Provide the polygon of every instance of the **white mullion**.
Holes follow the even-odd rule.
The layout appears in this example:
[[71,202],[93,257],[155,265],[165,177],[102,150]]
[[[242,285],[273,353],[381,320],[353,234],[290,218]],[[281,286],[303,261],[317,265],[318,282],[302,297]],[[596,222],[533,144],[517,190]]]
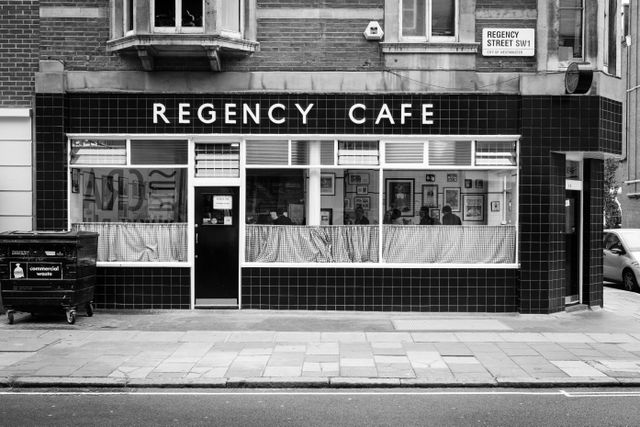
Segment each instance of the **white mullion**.
[[379,143],[379,150],[380,162],[378,182],[378,202],[379,206],[378,211],[379,211],[378,215],[379,221],[378,226],[379,230],[378,245],[378,264],[382,264],[384,262],[382,257],[383,255],[383,230],[384,226],[383,223],[385,208],[384,199],[386,195],[384,187],[383,189],[384,181],[384,170],[383,166],[386,162],[385,156],[386,146],[386,141],[380,140]]
[[471,140],[471,164],[472,166],[476,166],[476,142],[475,140]]
[[[71,202],[71,188],[72,182],[71,184],[72,179],[71,164],[71,139],[67,137],[67,172],[66,170],[67,176],[67,221],[68,225],[67,226],[67,230],[71,230],[71,214],[70,210]],[[78,185],[80,189],[79,191],[83,188],[80,184],[80,175],[78,171]]]

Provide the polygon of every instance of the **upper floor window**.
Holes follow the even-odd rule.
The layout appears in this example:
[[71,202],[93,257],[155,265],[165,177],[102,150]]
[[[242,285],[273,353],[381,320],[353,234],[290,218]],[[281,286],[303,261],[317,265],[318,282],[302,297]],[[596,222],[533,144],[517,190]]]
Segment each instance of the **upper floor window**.
[[583,57],[583,0],[560,0],[559,5],[559,39],[558,60],[565,61]]
[[153,23],[155,31],[184,32],[202,31],[203,27],[203,22],[204,0],[175,0],[171,1],[165,0],[155,0],[153,3]]
[[421,40],[425,41],[430,40],[453,40],[456,36],[456,30],[457,0],[402,0],[401,17],[401,38],[408,40]]

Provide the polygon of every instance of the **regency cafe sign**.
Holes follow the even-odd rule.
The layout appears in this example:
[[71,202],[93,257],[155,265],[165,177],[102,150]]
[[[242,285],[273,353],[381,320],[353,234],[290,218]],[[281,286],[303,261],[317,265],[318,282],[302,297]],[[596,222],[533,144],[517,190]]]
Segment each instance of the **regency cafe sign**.
[[346,121],[353,126],[364,125],[370,126],[405,125],[434,125],[434,107],[432,103],[413,103],[409,102],[383,103],[372,105],[357,102],[349,104],[343,102],[332,105],[326,102],[322,105],[311,102],[275,102],[266,104],[259,102],[208,102],[196,103],[186,102],[169,105],[161,102],[152,102],[152,124],[167,125],[188,125],[196,123],[207,125],[256,125],[260,126],[281,125],[307,126],[321,121],[334,120]]

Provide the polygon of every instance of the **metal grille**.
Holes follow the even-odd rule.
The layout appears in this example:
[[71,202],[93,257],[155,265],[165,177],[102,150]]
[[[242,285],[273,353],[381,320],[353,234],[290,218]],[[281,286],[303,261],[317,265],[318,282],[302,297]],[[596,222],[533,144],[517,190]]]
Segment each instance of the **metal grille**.
[[239,177],[240,171],[240,152],[238,143],[220,143],[212,144],[198,143],[195,147],[195,177]]
[[471,141],[429,141],[429,165],[434,166],[470,166],[472,162]]
[[71,143],[71,164],[90,164],[113,165],[126,165],[126,140],[93,140],[83,139],[81,140],[73,140]]
[[392,142],[386,144],[385,151],[385,159],[386,163],[401,164],[423,164],[424,160],[424,143],[422,142],[417,143],[413,142]]
[[476,141],[476,155],[475,164],[478,166],[513,166],[517,164],[516,147],[516,143],[513,141]]
[[379,145],[378,141],[338,141],[338,165],[379,165]]

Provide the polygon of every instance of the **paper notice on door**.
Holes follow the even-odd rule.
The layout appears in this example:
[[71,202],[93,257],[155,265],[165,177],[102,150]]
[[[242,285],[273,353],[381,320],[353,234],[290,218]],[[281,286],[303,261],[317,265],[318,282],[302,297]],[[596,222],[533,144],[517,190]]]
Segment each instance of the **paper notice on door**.
[[228,210],[232,209],[232,196],[228,195],[214,195],[213,200],[213,209],[222,210]]
[[232,225],[232,217],[230,216],[224,216],[224,225]]

